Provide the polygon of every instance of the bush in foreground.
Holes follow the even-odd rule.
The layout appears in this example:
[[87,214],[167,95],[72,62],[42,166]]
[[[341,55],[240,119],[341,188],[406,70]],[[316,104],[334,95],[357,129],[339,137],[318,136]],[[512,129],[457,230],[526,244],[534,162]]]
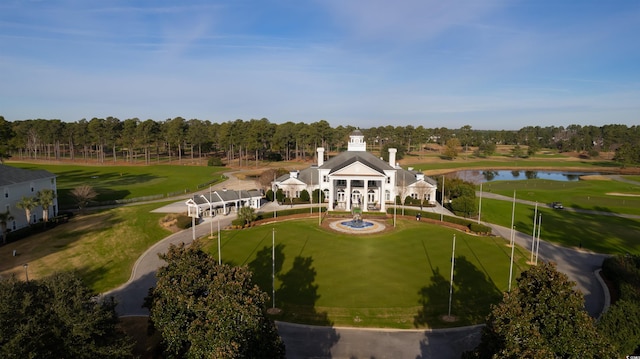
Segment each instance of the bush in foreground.
[[235,267],[224,264],[219,266],[215,259],[201,250],[197,241],[190,246],[171,246],[166,254],[160,256],[168,265],[159,269],[157,286],[151,290],[144,304],[150,309],[150,322],[162,335],[165,352],[169,357],[208,358],[284,358],[285,352],[283,343],[277,332],[274,322],[267,317],[266,310],[267,294],[261,291],[252,281],[252,273],[245,267]]
[[6,358],[131,358],[132,343],[117,326],[118,320],[113,299],[98,300],[93,292],[73,273],[66,272],[55,274],[40,280],[33,280],[25,282],[12,278],[0,280],[0,357]]

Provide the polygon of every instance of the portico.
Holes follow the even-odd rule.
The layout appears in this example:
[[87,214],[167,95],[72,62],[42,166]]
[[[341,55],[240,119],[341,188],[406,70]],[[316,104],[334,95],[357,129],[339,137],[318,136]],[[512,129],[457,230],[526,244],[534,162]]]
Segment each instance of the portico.
[[[320,147],[317,151],[318,165],[299,171],[293,171],[288,175],[283,176],[275,180],[272,188],[274,192],[280,189],[289,197],[298,197],[301,190],[313,191],[319,189],[323,192],[328,211],[350,211],[355,208],[359,208],[363,211],[376,211],[385,212],[388,203],[392,203],[398,194],[415,195],[410,193],[417,183],[424,189],[422,195],[432,203],[435,199],[436,184],[433,180],[425,177],[422,173],[404,170],[396,162],[396,156],[397,150],[393,148],[389,149],[389,158],[388,162],[366,151],[366,143],[360,130],[354,130],[350,136],[347,150],[324,162],[324,148]],[[402,178],[403,189],[397,189],[397,178]]]

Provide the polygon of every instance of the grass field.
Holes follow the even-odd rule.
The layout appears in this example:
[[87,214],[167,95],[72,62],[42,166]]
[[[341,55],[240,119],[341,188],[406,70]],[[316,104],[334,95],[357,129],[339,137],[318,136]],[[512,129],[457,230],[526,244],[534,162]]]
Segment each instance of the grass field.
[[559,169],[568,170],[570,169],[588,171],[606,171],[607,169],[616,170],[620,168],[619,164],[610,161],[578,160],[564,156],[556,157],[543,156],[543,158],[535,157],[524,159],[515,159],[512,157],[496,156],[488,159],[460,157],[454,160],[430,160],[419,157],[408,157],[403,160],[403,166],[410,166],[422,171],[426,171],[427,175],[435,173],[441,173],[461,169],[477,168],[486,169]]
[[517,198],[530,201],[536,201],[542,204],[549,204],[557,201],[562,202],[564,206],[579,209],[626,214],[640,215],[640,186],[618,181],[604,180],[557,181],[538,179],[520,180],[488,182],[483,184],[483,191],[505,195],[511,197],[515,189]]
[[[272,230],[275,229],[276,255],[276,305],[284,310],[280,320],[313,324],[364,327],[422,328],[427,327],[435,328],[475,324],[483,321],[492,303],[497,303],[508,286],[510,249],[502,238],[473,236],[435,225],[411,221],[400,221],[397,230],[375,235],[357,236],[335,233],[319,227],[314,219],[285,221],[238,231],[225,231],[222,235],[222,260],[235,265],[248,265],[254,273],[254,278],[264,291],[271,294],[272,252]],[[460,320],[450,324],[440,317],[447,314],[452,243],[454,233],[456,237],[456,265],[452,312]],[[527,252],[517,247],[514,280],[526,266]],[[206,248],[217,258],[217,240],[207,241]]]
[[77,186],[87,184],[93,186],[99,195],[95,200],[99,202],[137,198],[151,196],[185,193],[197,190],[199,185],[214,181],[223,181],[222,172],[226,168],[220,167],[192,166],[162,165],[150,166],[95,166],[38,164],[11,162],[11,166],[29,169],[44,169],[57,175],[57,186],[60,208],[67,208],[75,206],[68,193]]
[[[542,213],[541,239],[569,247],[582,247],[599,253],[618,254],[631,253],[640,255],[640,220],[629,219],[625,218],[572,212],[565,210],[555,210],[539,204],[537,212]],[[495,200],[484,198],[482,202],[482,221],[510,227],[511,223],[512,202],[508,201]],[[532,235],[533,227],[534,206],[516,203],[515,212],[515,226],[517,231]]]
[[[77,270],[88,285],[98,293],[114,288],[128,280],[134,263],[142,253],[154,243],[170,234],[158,224],[163,215],[149,212],[162,204],[148,204],[136,206],[115,208],[84,216],[75,217],[68,223],[9,245],[0,247],[0,275],[13,273],[24,279],[23,263],[29,263],[28,270],[30,278],[43,277],[56,271]],[[18,256],[11,256],[14,249],[18,251]]]

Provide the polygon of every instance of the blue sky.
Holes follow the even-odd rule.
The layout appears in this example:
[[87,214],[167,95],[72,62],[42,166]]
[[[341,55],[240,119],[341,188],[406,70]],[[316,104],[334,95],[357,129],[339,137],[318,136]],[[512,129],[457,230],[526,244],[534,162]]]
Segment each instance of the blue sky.
[[640,2],[633,0],[509,0],[322,0],[134,1],[106,0],[3,0],[0,4],[0,114],[10,121],[33,118],[57,118],[67,121],[109,116],[161,120],[178,116],[218,122],[267,117],[273,123],[328,121],[332,126],[349,125],[365,128],[390,125],[458,128],[469,124],[475,129],[518,129],[525,126],[640,124]]

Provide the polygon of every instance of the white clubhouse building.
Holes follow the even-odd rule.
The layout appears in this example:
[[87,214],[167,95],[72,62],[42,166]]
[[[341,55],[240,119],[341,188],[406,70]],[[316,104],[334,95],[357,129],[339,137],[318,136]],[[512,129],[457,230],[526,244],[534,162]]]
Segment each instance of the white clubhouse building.
[[272,184],[272,189],[275,193],[280,188],[288,198],[298,198],[304,189],[310,194],[315,190],[320,189],[323,193],[329,211],[350,211],[354,208],[360,208],[364,211],[375,211],[386,212],[386,204],[392,204],[396,196],[403,198],[409,196],[415,199],[423,199],[425,204],[435,204],[437,186],[434,180],[417,171],[402,169],[396,162],[396,149],[389,148],[389,161],[387,162],[366,151],[366,145],[363,134],[358,129],[351,133],[347,151],[325,161],[323,147],[317,149],[317,165],[298,171],[293,171],[276,179]]

